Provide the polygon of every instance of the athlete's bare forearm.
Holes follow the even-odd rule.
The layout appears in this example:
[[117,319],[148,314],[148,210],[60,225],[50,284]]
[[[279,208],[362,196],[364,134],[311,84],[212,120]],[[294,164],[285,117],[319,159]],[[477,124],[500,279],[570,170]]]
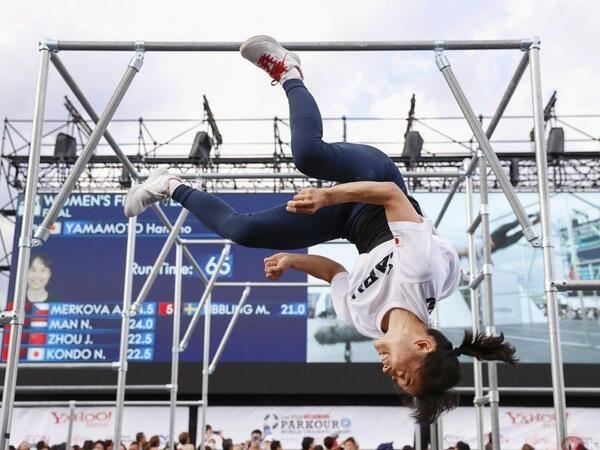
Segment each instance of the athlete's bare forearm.
[[347,271],[341,264],[340,264],[328,258],[317,255],[295,254],[291,254],[291,268],[305,273],[330,283],[334,276],[339,273]]
[[393,182],[360,181],[340,184],[330,188],[319,189],[315,188],[304,189],[297,194],[292,201],[288,202],[287,210],[291,212],[312,214],[321,208],[330,205],[354,202],[382,205],[385,209],[388,221],[406,221],[420,223],[422,220],[403,191]]

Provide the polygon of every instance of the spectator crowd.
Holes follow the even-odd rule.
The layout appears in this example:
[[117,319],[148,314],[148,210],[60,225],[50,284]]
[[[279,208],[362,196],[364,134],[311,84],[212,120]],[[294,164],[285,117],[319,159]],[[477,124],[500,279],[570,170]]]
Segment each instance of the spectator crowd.
[[[258,428],[252,431],[248,439],[242,442],[236,442],[226,437],[222,431],[214,430],[207,424],[204,437],[205,450],[284,450],[282,443],[269,434],[265,435]],[[332,435],[324,438],[322,442],[318,441],[314,438],[309,436],[304,437],[299,444],[300,450],[360,450],[359,442],[352,436],[340,439],[338,435]],[[162,449],[159,435],[153,435],[148,439],[144,432],[139,432],[129,445],[121,444],[121,450],[169,450],[170,448],[168,444]],[[24,441],[16,448],[11,445],[9,450],[67,450],[67,443],[51,445],[43,440],[33,444]],[[73,444],[70,450],[115,450],[113,440],[87,440],[81,445]],[[174,443],[174,449],[179,450],[200,450],[201,445],[196,448],[189,432],[181,432],[178,437],[178,442]],[[587,450],[583,442],[577,438],[567,438],[571,441],[565,441],[564,450]],[[396,446],[391,442],[378,444],[377,450],[415,450],[412,445]],[[453,446],[445,450],[471,450],[467,443],[460,441]],[[535,450],[533,446],[525,443],[520,450]],[[487,443],[485,450],[491,450],[491,443]],[[422,450],[431,448],[424,445]]]

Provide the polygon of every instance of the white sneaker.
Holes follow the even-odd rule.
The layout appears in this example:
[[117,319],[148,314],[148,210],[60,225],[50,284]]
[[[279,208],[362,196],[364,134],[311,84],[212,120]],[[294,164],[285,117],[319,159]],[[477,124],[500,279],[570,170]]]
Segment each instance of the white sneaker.
[[[262,35],[249,38],[240,46],[240,52],[243,57],[268,73],[273,80],[273,84],[280,82],[282,83],[288,79],[293,78],[303,78],[302,71],[300,65],[300,58],[294,53],[285,49],[273,37]],[[293,69],[297,69],[299,76],[295,73]]]
[[124,212],[127,217],[133,217],[138,215],[154,203],[163,200],[170,198],[169,185],[169,180],[178,178],[170,174],[166,168],[160,168],[153,171],[143,183],[132,187],[127,194],[124,206]]

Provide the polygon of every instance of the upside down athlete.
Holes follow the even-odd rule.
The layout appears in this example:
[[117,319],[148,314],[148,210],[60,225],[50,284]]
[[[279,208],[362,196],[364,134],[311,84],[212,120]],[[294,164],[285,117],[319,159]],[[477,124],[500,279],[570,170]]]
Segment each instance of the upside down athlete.
[[430,220],[424,217],[417,201],[409,195],[401,173],[389,157],[378,149],[365,145],[345,143],[327,143],[322,140],[322,120],[316,103],[304,84],[299,57],[268,36],[256,36],[245,42],[240,49],[242,56],[267,72],[275,82],[281,83],[289,101],[293,159],[297,169],[310,177],[338,182],[337,186],[322,189],[312,188],[302,190],[285,205],[249,214],[238,213],[214,195],[191,188],[165,169],[155,171],[144,183],[131,189],[126,197],[125,214],[130,217],[138,214],[154,202],[171,197],[195,215],[210,230],[243,246],[285,250],[304,248],[342,237],[355,244],[360,255],[351,272],[332,260],[316,255],[277,253],[265,259],[266,278],[276,281],[287,269],[296,269],[330,283],[334,307],[338,317],[352,323],[361,334],[376,339],[374,344],[383,364],[383,370],[411,399],[409,405],[417,408],[412,415],[421,423],[428,423],[457,404],[457,396],[451,389],[462,378],[458,357],[462,353],[486,360],[500,360],[514,364],[515,347],[503,342],[503,336],[475,335],[466,330],[462,344],[456,348],[437,330],[428,327],[429,316],[436,302],[450,295],[457,289],[460,278],[459,258],[453,244],[435,233]]

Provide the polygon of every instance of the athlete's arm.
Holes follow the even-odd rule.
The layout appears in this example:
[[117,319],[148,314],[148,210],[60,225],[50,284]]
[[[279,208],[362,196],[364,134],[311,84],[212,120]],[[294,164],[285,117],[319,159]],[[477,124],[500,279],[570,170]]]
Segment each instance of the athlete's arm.
[[382,205],[385,209],[388,222],[400,221],[421,223],[422,219],[416,211],[402,190],[393,182],[360,181],[340,184],[330,188],[311,188],[305,189],[296,194],[293,199],[287,203],[287,211],[297,213],[312,214],[322,207],[335,204],[352,202],[367,203]]
[[332,260],[321,256],[291,253],[278,253],[264,259],[266,277],[271,280],[276,280],[280,278],[286,270],[291,268],[303,272],[330,283],[334,276],[339,273],[347,271],[342,265]]

